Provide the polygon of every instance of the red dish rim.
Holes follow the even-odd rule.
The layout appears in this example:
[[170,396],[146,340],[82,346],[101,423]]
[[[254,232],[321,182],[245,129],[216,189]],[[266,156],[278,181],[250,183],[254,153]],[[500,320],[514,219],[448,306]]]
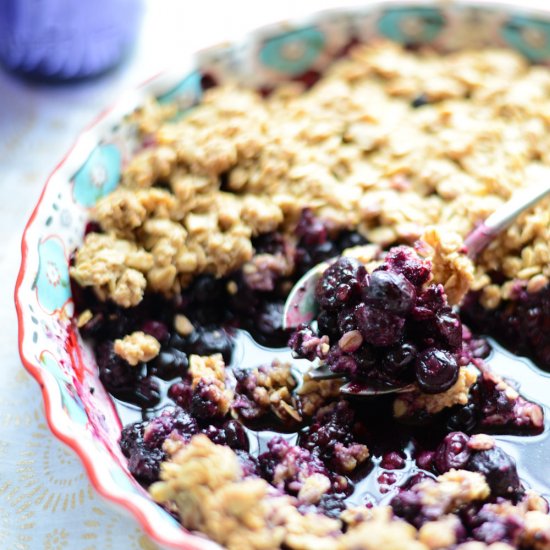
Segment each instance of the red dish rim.
[[[20,292],[21,286],[26,272],[28,251],[27,233],[34,222],[51,181],[68,160],[82,136],[105,120],[119,103],[115,102],[103,111],[79,133],[70,148],[48,177],[30,217],[24,228],[21,243],[21,264],[18,274],[15,287],[15,304],[17,316],[18,334],[18,348],[23,365],[40,386],[43,399],[46,419],[49,427],[53,434],[61,441],[75,451],[82,462],[92,485],[99,494],[109,501],[118,505],[135,517],[140,525],[152,540],[167,547],[185,550],[213,550],[220,547],[211,541],[203,539],[188,532],[181,528],[182,545],[164,537],[156,528],[141,507],[133,502],[132,495],[124,496],[117,495],[102,483],[97,466],[88,455],[84,446],[78,437],[67,434],[58,426],[54,420],[51,397],[43,378],[43,369],[25,355],[23,348],[25,329]],[[147,79],[133,89],[138,90],[166,73],[160,72]]]

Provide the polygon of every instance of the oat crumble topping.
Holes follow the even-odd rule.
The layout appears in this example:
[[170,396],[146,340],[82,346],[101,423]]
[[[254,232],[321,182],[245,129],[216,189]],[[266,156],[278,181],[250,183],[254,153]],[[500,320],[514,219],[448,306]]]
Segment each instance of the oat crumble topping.
[[[545,69],[530,66],[513,51],[492,49],[460,52],[444,56],[427,51],[412,54],[389,42],[353,47],[349,58],[335,63],[315,87],[304,92],[292,84],[264,100],[254,92],[226,85],[206,91],[203,103],[178,122],[168,120],[173,111],[152,102],[133,117],[157,144],[136,155],[123,174],[123,186],[99,202],[94,212],[104,231],[123,241],[109,244],[108,249],[129,247],[143,256],[136,270],[145,275],[150,289],[170,293],[188,284],[195,273],[227,274],[252,258],[251,237],[295,222],[302,208],[309,207],[337,227],[358,226],[369,241],[386,246],[397,241],[412,243],[422,235],[426,226],[439,226],[427,239],[437,239],[438,254],[448,254],[460,241],[441,236],[444,231],[464,236],[534,174],[543,178],[550,144],[546,129],[550,75]],[[489,288],[483,298],[489,307],[510,292],[506,285],[491,285],[487,273],[499,268],[510,278],[517,277],[536,289],[547,282],[548,204],[542,203],[525,214],[483,253],[475,269],[474,287]],[[76,260],[73,275],[81,284],[92,285],[101,294],[127,307],[140,301],[144,283],[131,271],[130,291],[113,288],[126,264],[123,258],[114,261],[118,273],[104,272],[105,258],[95,236]],[[454,301],[463,294],[472,276],[469,266],[460,265],[461,276],[450,276],[447,290]],[[423,92],[429,102],[420,109],[410,108],[410,101]],[[219,190],[222,176],[230,193]],[[152,187],[158,182],[167,183],[168,190]],[[446,259],[446,266],[456,265],[457,257]]]

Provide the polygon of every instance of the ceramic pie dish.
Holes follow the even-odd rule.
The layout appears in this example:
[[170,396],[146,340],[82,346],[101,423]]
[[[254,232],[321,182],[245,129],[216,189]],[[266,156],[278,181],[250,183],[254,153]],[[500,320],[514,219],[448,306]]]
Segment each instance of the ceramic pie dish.
[[550,61],[550,22],[543,11],[523,11],[518,8],[470,3],[439,7],[430,2],[387,2],[360,8],[335,10],[319,13],[300,21],[284,22],[260,29],[238,44],[224,44],[200,52],[175,74],[162,74],[152,79],[104,113],[83,132],[49,178],[24,233],[22,244],[22,263],[16,287],[20,353],[25,366],[41,385],[47,419],[54,434],[76,451],[83,462],[93,485],[104,497],[133,514],[152,539],[168,547],[187,549],[204,549],[219,547],[200,535],[189,533],[169,514],[151,500],[147,492],[132,476],[118,443],[122,426],[112,401],[100,382],[92,351],[80,336],[73,320],[75,311],[69,276],[69,263],[72,252],[82,244],[90,207],[117,187],[122,170],[139,146],[135,130],[127,116],[153,95],[162,103],[175,102],[182,113],[201,101],[205,82],[210,78],[221,84],[235,78],[243,85],[257,89],[269,89],[282,82],[303,79],[322,71],[352,43],[382,38],[413,45],[428,44],[439,50],[453,50],[465,47],[501,46],[515,49],[531,61],[546,64]]

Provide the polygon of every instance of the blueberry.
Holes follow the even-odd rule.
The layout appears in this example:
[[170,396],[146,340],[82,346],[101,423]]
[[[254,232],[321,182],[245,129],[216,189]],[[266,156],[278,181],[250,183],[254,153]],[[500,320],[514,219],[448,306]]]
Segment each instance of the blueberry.
[[359,233],[355,231],[343,231],[338,235],[337,245],[340,251],[350,248],[363,245],[367,243],[367,240]]
[[404,318],[390,312],[376,309],[368,306],[364,304],[360,304],[356,309],[355,314],[358,326],[366,342],[376,346],[391,346],[397,343],[403,336],[405,322]]
[[415,346],[408,342],[401,344],[389,349],[383,360],[383,369],[394,376],[399,376],[408,367],[413,365],[417,354],[417,350]]
[[210,330],[208,329],[200,328],[193,331],[197,333],[196,337],[190,348],[191,353],[203,356],[212,355],[218,353],[222,354],[224,360],[227,364],[231,361],[231,357],[233,348],[233,343],[230,337],[224,329],[216,329]]
[[185,353],[175,348],[168,348],[162,350],[154,360],[148,364],[149,372],[164,380],[169,380],[184,375],[188,366],[188,359]]
[[469,437],[465,434],[461,432],[452,432],[446,436],[441,444],[437,447],[434,458],[434,463],[438,472],[442,474],[452,469],[463,469],[470,458],[471,452],[468,446]]
[[222,414],[218,406],[219,393],[219,389],[215,386],[201,379],[193,390],[193,394],[191,400],[191,411],[194,416],[203,419],[208,419],[218,417]]
[[341,335],[354,330],[358,329],[358,323],[355,314],[355,307],[348,307],[343,309],[338,313],[337,320],[337,325]]
[[413,524],[421,513],[422,505],[419,495],[413,491],[409,490],[399,492],[391,501],[390,505],[397,516],[402,518]]
[[183,408],[187,408],[190,406],[193,393],[190,383],[187,381],[180,381],[182,382],[177,382],[171,385],[168,391],[168,397],[174,401],[177,405]]
[[424,450],[419,452],[418,453],[415,458],[417,464],[419,468],[430,471],[432,468],[435,456],[435,452],[433,451]]
[[343,257],[332,264],[323,274],[318,282],[316,290],[316,296],[317,300],[321,306],[328,310],[338,309],[347,305],[351,305],[355,299],[359,296],[361,283],[366,274],[365,267],[355,259]]
[[[318,315],[317,318],[318,331],[320,335],[327,335],[331,341],[336,340],[339,334],[337,320],[331,313],[324,310],[321,310]],[[354,316],[352,311],[349,316],[355,321]]]
[[160,386],[158,381],[151,377],[145,377],[137,383],[132,401],[144,408],[152,408],[159,404],[161,399]]
[[404,453],[395,451],[391,451],[384,454],[381,461],[380,466],[385,469],[392,470],[401,469],[405,467],[405,458]]
[[161,449],[165,440],[169,437],[172,432],[175,432],[185,440],[189,440],[192,436],[198,432],[198,426],[196,420],[187,412],[178,407],[165,409],[160,415],[155,417],[145,424],[143,440],[144,446],[149,449],[157,448]]
[[429,348],[418,355],[415,362],[415,371],[417,380],[420,387],[425,393],[440,393],[450,388],[456,381],[458,377],[459,369],[455,357],[448,352],[434,348]]
[[219,301],[225,295],[224,280],[218,279],[211,275],[201,275],[196,277],[190,290],[190,294],[192,297],[194,303],[210,303]]
[[346,376],[353,377],[357,371],[357,363],[353,357],[345,354],[340,351],[336,346],[334,349],[330,351],[327,357],[326,362],[332,371]]
[[345,493],[337,493],[329,492],[322,495],[320,500],[317,505],[317,510],[321,513],[331,518],[338,519],[343,510],[346,508],[345,500],[348,495]]
[[144,423],[140,422],[135,422],[124,427],[121,433],[121,438],[119,444],[122,451],[124,455],[128,457],[134,448],[140,444],[143,440],[143,433]]
[[429,100],[426,94],[425,93],[421,93],[412,100],[411,105],[412,107],[416,109],[424,106],[428,104],[429,104]]
[[369,377],[374,369],[379,365],[380,361],[378,357],[372,347],[364,343],[354,355],[354,358],[357,364],[357,375],[364,377]]
[[128,462],[128,468],[131,474],[143,483],[151,483],[158,480],[160,469],[160,463],[165,457],[164,452],[159,449],[148,450],[143,448],[137,448],[130,456]]
[[285,237],[282,233],[276,232],[271,232],[262,234],[254,238],[252,242],[256,254],[268,254],[272,255],[279,254],[283,254],[285,249]]
[[416,296],[416,292],[414,286],[407,280],[405,276],[399,273],[378,270],[373,272],[370,276],[366,278],[366,284],[362,290],[363,300],[369,305],[375,308],[400,315],[404,315],[408,313],[414,304]]
[[156,338],[159,342],[164,343],[169,339],[170,335],[167,326],[163,323],[159,321],[153,320],[148,320],[143,323],[141,327],[142,331]]
[[96,358],[101,380],[107,390],[114,394],[132,391],[139,379],[139,368],[131,366],[114,352],[113,343],[109,341],[105,341],[98,346],[96,350]]
[[478,420],[478,412],[474,403],[470,403],[466,405],[458,407],[450,416],[447,422],[447,428],[454,431],[458,430],[467,432],[471,432],[476,427]]
[[243,472],[244,477],[260,477],[260,469],[259,464],[257,458],[251,455],[247,452],[241,449],[236,449],[235,452]]
[[311,209],[305,208],[302,212],[298,223],[296,227],[295,233],[299,238],[301,244],[307,246],[319,245],[327,241],[327,231],[325,226],[321,220],[314,215]]
[[228,446],[235,450],[239,449],[247,452],[249,448],[249,441],[245,430],[239,422],[231,419],[224,423],[218,427],[211,425],[204,430],[203,431],[214,443]]
[[419,320],[432,319],[436,313],[446,306],[446,297],[444,289],[442,285],[438,285],[432,284],[427,287],[421,292],[417,294],[417,300],[412,314],[414,318]]
[[472,533],[475,540],[490,544],[501,542],[502,543],[507,540],[508,531],[504,522],[495,517],[495,521],[486,521],[474,529]]
[[451,309],[446,307],[438,312],[435,317],[435,323],[438,334],[443,344],[451,350],[456,350],[460,348],[462,344],[462,325],[460,319]]
[[485,478],[490,487],[492,496],[499,496],[515,500],[524,494],[524,490],[520,481],[514,461],[501,449],[497,447],[473,453],[470,459],[466,465],[466,469],[481,473]]
[[85,236],[89,234],[90,233],[103,233],[102,229],[99,223],[94,221],[88,221],[85,227],[84,234]]
[[391,248],[385,259],[390,270],[403,274],[411,283],[417,287],[421,286],[429,280],[431,273],[431,263],[427,260],[420,258],[416,252],[409,247],[403,246]]
[[[401,487],[405,490],[413,488],[417,484],[424,482],[428,480],[432,480],[433,482],[434,477],[426,472],[420,471],[410,476],[406,481]],[[420,466],[420,461],[419,464]]]

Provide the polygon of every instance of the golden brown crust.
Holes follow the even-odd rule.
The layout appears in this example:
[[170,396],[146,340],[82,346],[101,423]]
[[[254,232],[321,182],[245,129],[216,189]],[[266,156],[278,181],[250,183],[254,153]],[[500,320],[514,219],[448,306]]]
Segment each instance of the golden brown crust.
[[[123,187],[100,201],[95,211],[103,230],[129,240],[153,258],[154,267],[141,270],[152,290],[170,293],[189,283],[193,275],[205,272],[221,277],[252,258],[251,236],[281,227],[291,229],[302,208],[308,206],[336,228],[355,226],[372,242],[387,246],[397,241],[414,243],[429,225],[438,227],[425,235],[441,264],[434,275],[443,282],[452,301],[458,302],[470,283],[482,290],[483,305],[494,307],[511,293],[511,284],[493,285],[486,273],[501,270],[508,279],[520,278],[532,293],[546,284],[550,275],[548,246],[550,222],[546,201],[524,214],[481,254],[474,273],[466,257],[457,253],[461,239],[525,183],[549,175],[543,165],[550,157],[548,119],[550,72],[539,67],[530,67],[512,51],[491,49],[461,52],[444,56],[427,51],[413,53],[385,42],[353,48],[348,59],[335,63],[316,86],[301,94],[298,85],[284,86],[265,100],[252,91],[226,86],[209,90],[200,105],[178,122],[167,121],[174,112],[151,101],[133,119],[154,143],[131,160],[122,177]],[[154,248],[144,224],[160,218],[181,226],[184,236],[176,242]],[[109,298],[114,292],[82,274],[82,258],[77,260],[73,275]],[[134,305],[141,295],[125,288],[116,294],[120,304]],[[429,103],[415,110],[410,102],[422,93]],[[222,177],[226,189],[237,194],[220,191]],[[169,189],[151,187],[160,182]],[[448,240],[453,232],[460,237]]]

